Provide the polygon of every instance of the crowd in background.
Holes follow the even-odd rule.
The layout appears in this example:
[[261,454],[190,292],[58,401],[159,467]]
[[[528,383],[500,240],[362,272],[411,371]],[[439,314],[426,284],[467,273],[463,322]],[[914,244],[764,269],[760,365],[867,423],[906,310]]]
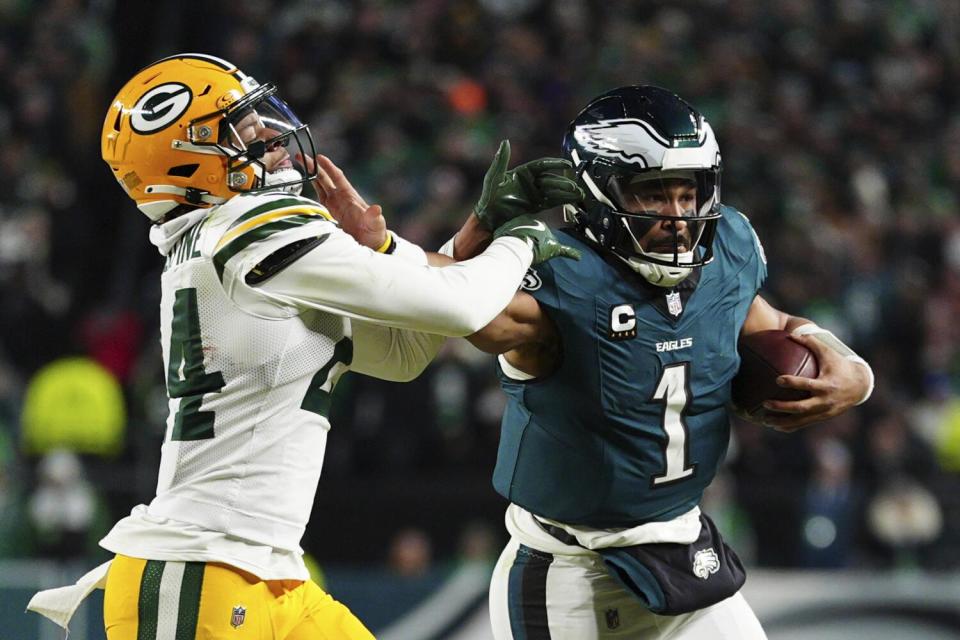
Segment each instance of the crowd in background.
[[[736,422],[727,465],[707,495],[707,507],[750,562],[769,567],[960,567],[960,140],[960,5],[949,0],[706,0],[696,1],[494,0],[336,1],[195,0],[189,3],[124,3],[108,0],[0,1],[0,176],[0,556],[72,557],[93,552],[97,538],[133,505],[152,497],[166,411],[158,322],[160,256],[147,241],[147,221],[117,187],[99,157],[99,132],[110,97],[137,69],[172,52],[197,51],[222,56],[262,81],[272,80],[311,129],[320,150],[335,160],[369,200],[383,205],[391,229],[426,247],[437,247],[455,231],[479,194],[480,181],[500,139],[510,138],[516,163],[558,152],[565,126],[590,98],[618,85],[640,83],[666,86],[699,107],[716,130],[724,160],[722,200],[749,216],[771,260],[764,295],[779,307],[827,326],[873,364],[878,386],[868,405],[792,436]],[[449,532],[497,531],[502,506],[489,488],[503,403],[491,357],[453,340],[422,378],[401,387],[348,374],[339,384],[319,501],[304,546],[322,560],[363,555],[380,562],[413,546],[415,557],[450,556]],[[393,550],[370,551],[372,522],[380,532],[400,531]],[[69,375],[71,363],[98,366],[110,376]],[[61,426],[88,434],[57,439]]]

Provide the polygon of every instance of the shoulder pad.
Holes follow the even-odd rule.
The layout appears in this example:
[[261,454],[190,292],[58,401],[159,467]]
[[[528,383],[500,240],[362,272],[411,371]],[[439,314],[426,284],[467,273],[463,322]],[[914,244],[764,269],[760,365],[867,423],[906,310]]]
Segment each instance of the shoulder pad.
[[279,249],[253,267],[244,277],[246,284],[252,286],[260,284],[277,274],[316,247],[326,241],[330,234],[326,233],[322,235],[298,240]]
[[273,193],[237,197],[221,207],[211,222],[210,240],[204,248],[205,253],[211,256],[218,275],[221,279],[226,263],[232,258],[252,244],[264,241],[279,232],[296,228],[313,222],[324,221],[336,224],[329,212],[317,202],[289,194]]

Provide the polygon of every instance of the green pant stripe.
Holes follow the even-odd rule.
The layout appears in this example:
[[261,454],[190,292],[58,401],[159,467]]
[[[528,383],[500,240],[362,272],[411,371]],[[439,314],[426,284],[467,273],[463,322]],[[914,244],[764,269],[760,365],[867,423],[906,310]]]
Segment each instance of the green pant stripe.
[[184,571],[179,601],[178,618],[176,632],[176,640],[194,640],[198,623],[201,591],[205,567],[205,562],[187,562]]
[[251,244],[264,239],[277,232],[297,227],[322,218],[305,214],[295,214],[257,227],[235,238],[214,254],[213,261],[218,277],[222,281],[225,265],[231,258]]
[[160,588],[165,562],[152,560],[146,562],[141,579],[138,606],[138,616],[139,620],[137,640],[156,640],[158,620],[158,611]]

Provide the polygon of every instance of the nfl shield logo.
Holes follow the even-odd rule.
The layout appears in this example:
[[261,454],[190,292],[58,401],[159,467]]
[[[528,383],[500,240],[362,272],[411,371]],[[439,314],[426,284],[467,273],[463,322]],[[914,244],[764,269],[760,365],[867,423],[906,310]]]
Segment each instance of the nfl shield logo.
[[666,295],[666,300],[669,312],[674,316],[679,316],[682,311],[682,301],[679,292],[671,292]]
[[234,607],[232,611],[231,622],[231,626],[235,629],[240,627],[245,621],[246,607],[239,605]]

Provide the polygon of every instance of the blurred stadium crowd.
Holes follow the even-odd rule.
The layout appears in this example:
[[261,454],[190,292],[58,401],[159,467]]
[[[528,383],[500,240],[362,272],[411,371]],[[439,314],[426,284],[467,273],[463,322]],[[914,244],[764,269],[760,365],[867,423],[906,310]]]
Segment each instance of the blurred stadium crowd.
[[[318,148],[337,162],[371,201],[383,204],[391,229],[427,247],[439,247],[469,212],[499,139],[511,139],[515,163],[558,152],[565,126],[590,98],[617,85],[646,82],[671,88],[703,111],[717,132],[724,158],[723,200],[749,215],[771,259],[766,295],[778,306],[829,327],[872,363],[878,382],[872,401],[843,417],[791,436],[736,423],[727,466],[706,502],[743,556],[762,566],[948,568],[960,566],[960,5],[950,0],[805,0],[599,1],[595,0],[219,1],[126,4],[113,0],[0,1],[0,171],[0,549],[0,557],[75,557],[93,553],[97,539],[133,505],[152,496],[166,410],[157,318],[161,261],[147,241],[147,223],[117,187],[99,158],[99,131],[109,99],[131,74],[154,59],[183,50],[219,54],[262,81],[273,80],[298,114],[310,123]],[[455,552],[446,541],[463,527],[473,555],[496,552],[503,506],[489,487],[503,403],[491,358],[456,340],[419,380],[401,387],[349,375],[340,384],[318,506],[303,545],[322,560],[355,557],[387,562],[388,552],[368,530],[400,531],[393,553],[415,567]]]

